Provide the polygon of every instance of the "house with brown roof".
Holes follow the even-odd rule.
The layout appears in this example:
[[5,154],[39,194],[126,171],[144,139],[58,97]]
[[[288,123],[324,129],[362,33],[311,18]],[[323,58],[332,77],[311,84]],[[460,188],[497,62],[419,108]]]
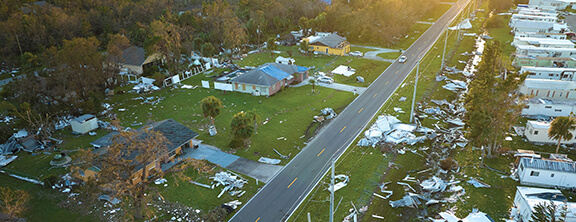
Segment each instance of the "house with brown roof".
[[267,95],[265,96],[273,95],[285,86],[290,84],[293,82],[300,82],[308,78],[308,68],[300,66],[277,63],[267,63],[252,70],[248,71],[233,79],[230,81],[233,85],[233,91],[237,91],[257,95]]
[[338,55],[342,56],[350,52],[350,44],[346,40],[346,38],[339,35],[335,33],[329,33],[331,34],[312,36],[302,40],[308,42],[308,44],[310,51],[321,53],[323,54]]
[[[192,140],[200,134],[193,131],[187,127],[171,119],[161,121],[150,123],[135,131],[141,139],[145,139],[145,137],[150,135],[145,133],[144,129],[148,129],[152,131],[156,131],[162,134],[166,138],[167,142],[166,146],[167,150],[167,159],[159,159],[152,162],[146,166],[147,172],[158,171],[162,171],[161,164],[168,162],[173,161],[176,156],[182,153],[182,149],[193,146]],[[91,143],[95,148],[94,152],[100,155],[106,154],[108,147],[112,146],[114,136],[120,134],[117,132],[113,132],[96,140]],[[100,171],[100,167],[98,163],[94,163],[93,166],[80,172],[80,176],[84,179],[97,176],[98,172]],[[134,183],[139,183],[143,172],[143,167],[136,167],[133,172],[129,172],[132,174],[131,178]],[[139,154],[133,153],[124,158],[133,159]]]

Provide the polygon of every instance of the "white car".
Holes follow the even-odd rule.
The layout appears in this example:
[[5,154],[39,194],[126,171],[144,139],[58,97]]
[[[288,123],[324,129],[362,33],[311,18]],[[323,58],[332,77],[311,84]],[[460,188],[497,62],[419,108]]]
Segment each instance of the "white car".
[[335,81],[331,78],[329,77],[325,77],[326,76],[322,77],[318,77],[317,81],[322,83],[326,83],[331,84]]
[[349,54],[350,56],[361,57],[363,56],[363,53],[359,51],[353,51],[355,52],[350,52]]
[[398,62],[402,63],[406,62],[407,58],[406,56],[401,56],[398,60]]

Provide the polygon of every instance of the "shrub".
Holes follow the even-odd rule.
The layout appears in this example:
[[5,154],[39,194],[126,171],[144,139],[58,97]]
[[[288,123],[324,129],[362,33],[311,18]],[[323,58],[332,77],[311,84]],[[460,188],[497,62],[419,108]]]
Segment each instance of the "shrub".
[[456,161],[451,157],[448,157],[440,161],[440,167],[444,170],[448,171],[457,167],[458,165]]

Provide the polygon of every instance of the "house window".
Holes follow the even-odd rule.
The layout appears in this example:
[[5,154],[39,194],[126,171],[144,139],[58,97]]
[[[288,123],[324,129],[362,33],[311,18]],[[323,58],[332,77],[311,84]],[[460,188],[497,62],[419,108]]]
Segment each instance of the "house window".
[[539,172],[535,171],[531,171],[530,176],[537,176],[535,177],[539,176]]
[[559,109],[555,109],[555,112],[561,112],[563,110]]
[[527,105],[523,108],[526,109],[530,109],[530,107],[531,106]]
[[548,74],[548,76],[553,77],[555,75],[553,74]]
[[538,130],[534,131],[534,135],[538,135],[538,131],[536,131]]
[[553,172],[550,176],[550,177],[554,177],[555,175]]
[[545,108],[549,109],[553,107],[551,106],[545,106]]

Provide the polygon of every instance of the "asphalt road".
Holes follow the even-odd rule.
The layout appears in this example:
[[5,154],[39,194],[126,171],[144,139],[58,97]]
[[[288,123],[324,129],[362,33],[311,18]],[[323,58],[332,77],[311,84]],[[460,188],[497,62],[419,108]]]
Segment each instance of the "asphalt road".
[[418,56],[426,53],[440,36],[468,0],[459,0],[458,4],[456,4],[433,25],[404,53],[408,58],[407,62],[403,63],[394,62],[375,80],[365,92],[358,97],[311,141],[289,164],[267,184],[246,204],[236,214],[230,221],[236,222],[240,221],[253,222],[274,222],[287,220],[293,212],[317,184],[329,168],[330,160],[334,158],[338,158],[366,126],[396,89],[400,86],[407,76],[416,67]]

